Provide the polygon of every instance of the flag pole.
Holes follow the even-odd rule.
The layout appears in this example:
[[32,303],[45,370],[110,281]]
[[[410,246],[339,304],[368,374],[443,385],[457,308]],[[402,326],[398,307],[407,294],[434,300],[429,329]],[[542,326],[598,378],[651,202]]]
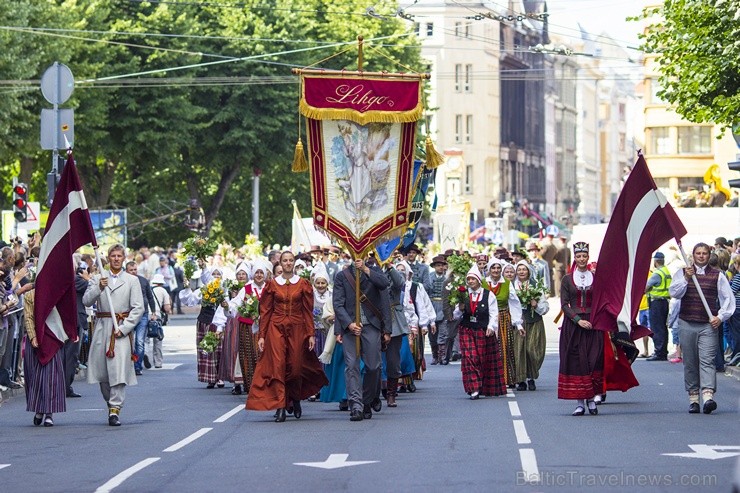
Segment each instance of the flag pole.
[[[699,295],[703,305],[710,320],[715,316],[711,311],[709,307],[704,294],[702,291],[695,274],[691,276],[695,287]],[[676,240],[680,252],[687,267],[691,265],[688,260],[687,256],[680,241]]]
[[[355,267],[355,308],[356,314],[355,321],[356,325],[361,326],[361,308],[360,281],[361,271]],[[356,354],[358,358],[360,358],[361,352],[361,334],[355,338],[355,344]],[[356,259],[360,259],[360,257],[356,257]]]

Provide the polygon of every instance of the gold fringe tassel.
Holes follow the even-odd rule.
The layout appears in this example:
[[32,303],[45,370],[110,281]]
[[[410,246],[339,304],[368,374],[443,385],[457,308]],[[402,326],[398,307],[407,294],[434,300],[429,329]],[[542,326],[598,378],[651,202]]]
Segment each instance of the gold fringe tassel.
[[300,113],[305,117],[317,120],[347,120],[355,122],[361,125],[365,125],[369,123],[408,123],[418,121],[423,115],[423,107],[420,101],[416,108],[408,111],[397,112],[385,111],[370,111],[362,113],[352,109],[322,108],[316,108],[311,106],[306,103],[305,99],[301,98],[299,105]]
[[303,144],[300,137],[297,143],[295,149],[294,157],[292,165],[292,172],[299,173],[308,171],[308,164],[305,156]]
[[439,153],[435,148],[431,137],[426,137],[426,167],[429,169],[434,169],[443,164],[444,162],[444,156]]

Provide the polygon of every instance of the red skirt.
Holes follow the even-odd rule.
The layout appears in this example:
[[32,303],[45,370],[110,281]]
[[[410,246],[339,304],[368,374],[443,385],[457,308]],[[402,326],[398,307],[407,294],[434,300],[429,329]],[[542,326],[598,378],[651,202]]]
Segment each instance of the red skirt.
[[[592,399],[595,395],[603,393],[604,389],[603,373],[604,361],[604,336],[602,331],[583,329],[566,317],[561,330],[559,344],[560,362],[558,380],[558,399]],[[581,314],[581,319],[588,320],[588,314]]]
[[504,369],[500,355],[499,342],[496,336],[487,337],[484,330],[476,330],[461,326],[459,332],[459,341],[462,358],[461,366],[464,390],[469,394],[476,391],[485,396],[496,396],[506,394],[506,384],[504,378]]

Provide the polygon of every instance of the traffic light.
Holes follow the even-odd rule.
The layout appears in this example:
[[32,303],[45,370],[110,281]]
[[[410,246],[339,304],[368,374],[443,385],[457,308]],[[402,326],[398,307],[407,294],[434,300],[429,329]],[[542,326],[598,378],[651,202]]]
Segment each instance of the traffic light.
[[26,184],[20,183],[14,185],[13,192],[14,193],[13,204],[14,216],[17,222],[26,222],[28,214],[28,189]]
[[[740,171],[740,161],[734,161],[732,162],[728,162],[728,166],[730,170],[735,171]],[[740,179],[733,179],[729,180],[729,186],[733,188],[740,188]]]

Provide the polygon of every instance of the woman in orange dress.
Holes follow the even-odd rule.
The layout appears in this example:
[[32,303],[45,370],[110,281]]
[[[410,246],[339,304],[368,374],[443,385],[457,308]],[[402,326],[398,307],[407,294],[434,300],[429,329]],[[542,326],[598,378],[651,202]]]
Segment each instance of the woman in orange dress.
[[313,315],[314,295],[310,282],[294,274],[293,270],[295,259],[291,252],[287,251],[280,255],[281,274],[267,284],[260,298],[260,315],[258,349],[260,353],[245,409],[267,411],[276,409],[275,422],[283,422],[286,418],[286,410],[291,407],[293,414],[298,420],[302,414],[300,401],[318,393],[321,388],[328,383],[321,364],[313,350],[315,344]]

